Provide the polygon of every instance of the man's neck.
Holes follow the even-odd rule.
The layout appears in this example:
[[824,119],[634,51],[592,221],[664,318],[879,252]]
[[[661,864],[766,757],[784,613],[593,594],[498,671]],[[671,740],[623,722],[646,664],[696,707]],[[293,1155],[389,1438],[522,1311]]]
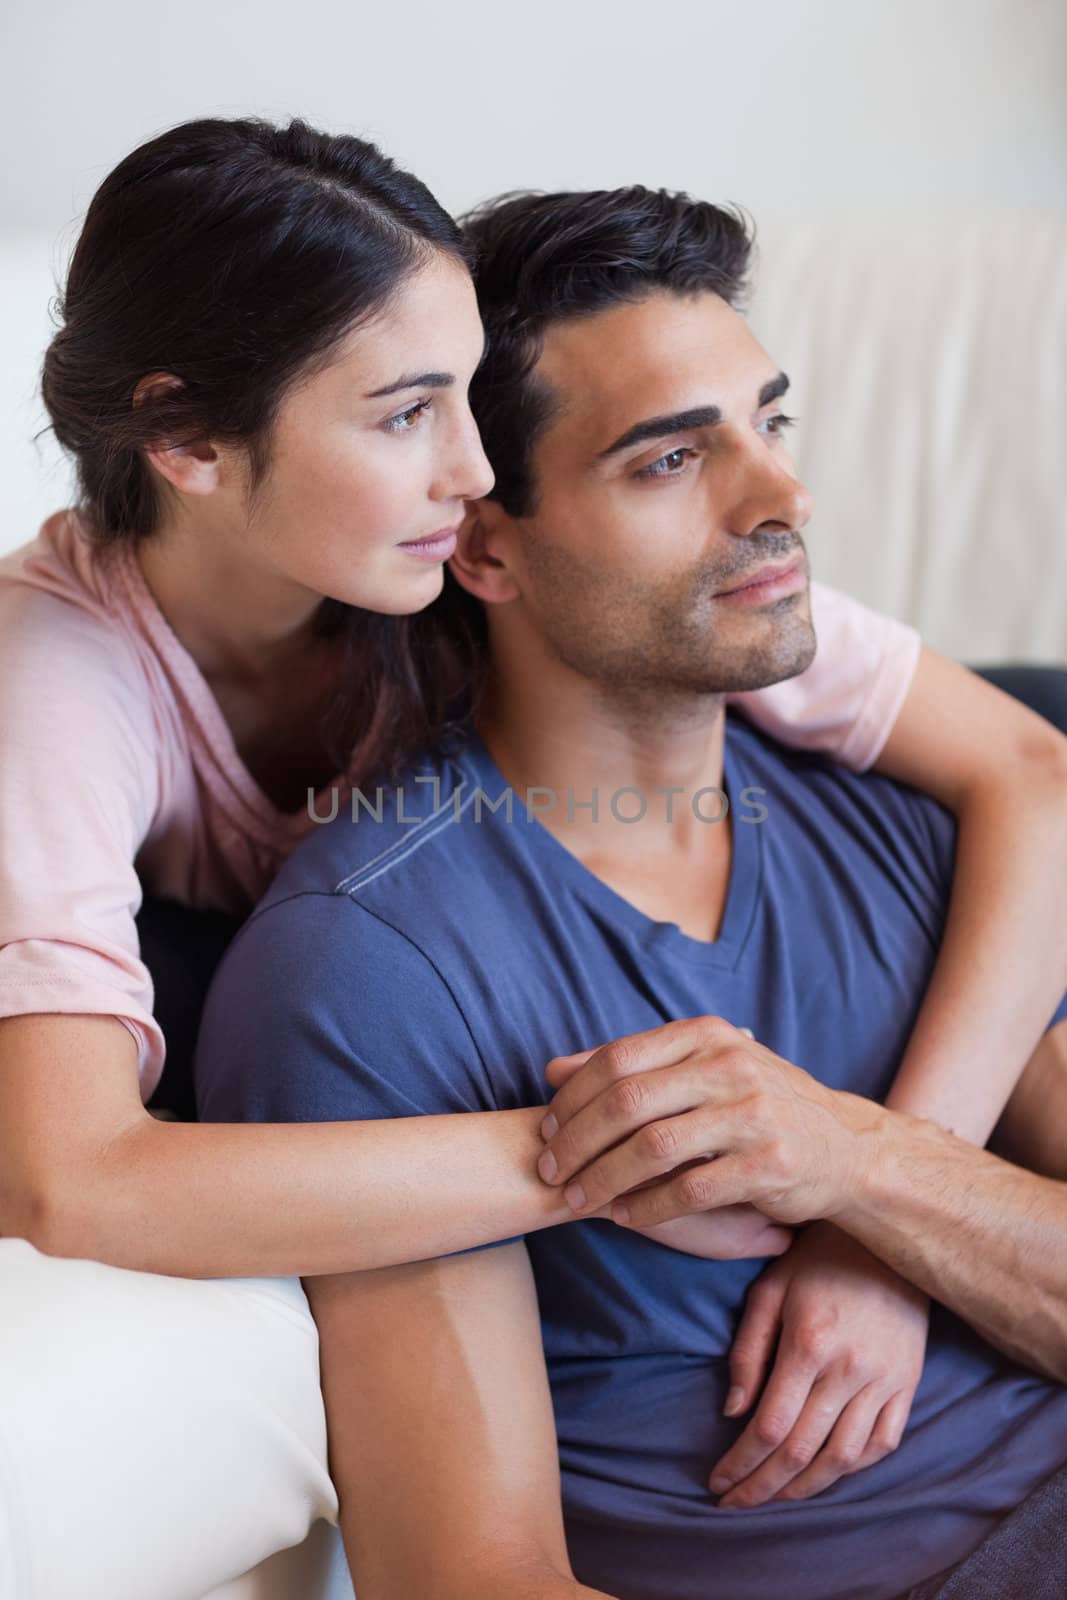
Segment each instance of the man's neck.
[[613,694],[561,670],[493,673],[477,719],[478,732],[507,783],[521,800],[539,790],[534,802],[540,822],[593,873],[655,920],[675,922],[694,937],[711,940],[717,934],[729,879],[732,835],[722,792],[725,717],[722,697],[702,696],[683,703]]

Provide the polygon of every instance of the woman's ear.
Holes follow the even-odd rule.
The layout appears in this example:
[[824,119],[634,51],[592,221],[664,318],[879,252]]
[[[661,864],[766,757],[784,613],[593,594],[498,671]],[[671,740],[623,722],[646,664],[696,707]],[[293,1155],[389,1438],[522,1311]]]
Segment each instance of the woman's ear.
[[518,598],[521,591],[511,569],[512,554],[516,548],[512,520],[497,502],[482,499],[467,502],[466,514],[458,535],[457,551],[448,564],[453,577],[470,593],[487,604],[498,604]]
[[[181,493],[199,495],[209,494],[219,487],[221,465],[218,451],[205,439],[181,445],[150,445],[145,447],[145,458],[162,477]],[[134,390],[133,403],[135,408],[181,388],[181,380],[169,373],[156,373],[141,379]]]

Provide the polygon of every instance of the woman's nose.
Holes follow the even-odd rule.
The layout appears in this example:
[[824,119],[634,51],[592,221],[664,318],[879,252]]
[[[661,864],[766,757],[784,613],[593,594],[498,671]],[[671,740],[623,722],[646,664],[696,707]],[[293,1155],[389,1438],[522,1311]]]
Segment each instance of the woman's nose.
[[493,487],[495,475],[486,455],[473,417],[469,416],[460,425],[455,436],[448,472],[444,475],[439,497],[471,500],[483,498]]

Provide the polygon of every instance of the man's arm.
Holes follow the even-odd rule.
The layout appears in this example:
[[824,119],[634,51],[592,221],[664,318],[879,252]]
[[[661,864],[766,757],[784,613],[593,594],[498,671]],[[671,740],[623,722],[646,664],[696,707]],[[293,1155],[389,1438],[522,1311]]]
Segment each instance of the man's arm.
[[[826,1086],[718,1018],[698,1018],[663,1026],[601,1047],[555,1094],[544,1129],[552,1168],[541,1176],[560,1186],[578,1216],[610,1204],[612,1217],[625,1225],[651,1227],[673,1217],[726,1204],[750,1203],[785,1224],[825,1218],[844,1230],[915,1285],[971,1323],[990,1343],[1056,1381],[1067,1382],[1067,1183],[1015,1167],[929,1123]],[[1048,1032],[1034,1060],[1067,1076],[1067,1021]],[[633,1186],[659,1176],[663,1180],[632,1194]]]
[[327,1407],[331,1472],[338,1489],[345,1546],[359,1600],[607,1600],[572,1577],[562,1523],[557,1444],[532,1275],[525,1245],[518,1241],[495,1249],[359,1274],[309,1278],[305,1284],[320,1333],[323,1388]]
[[[993,1345],[1057,1382],[1067,1383],[1067,1183],[1028,1171],[986,1152],[979,1152],[934,1124],[887,1112],[877,1136],[876,1150],[851,1198],[832,1220],[900,1273],[966,1320]],[[1056,1065],[1067,1074],[1067,1021],[1047,1034],[1028,1071]],[[1046,1141],[1047,1166],[1067,1176],[1067,1124],[1058,1123],[1058,1163],[1051,1141]]]

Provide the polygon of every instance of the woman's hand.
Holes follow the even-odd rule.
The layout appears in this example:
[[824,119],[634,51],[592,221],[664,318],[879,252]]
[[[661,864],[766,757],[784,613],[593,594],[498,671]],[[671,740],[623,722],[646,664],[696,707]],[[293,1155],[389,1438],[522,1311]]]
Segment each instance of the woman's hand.
[[730,1355],[731,1385],[726,1414],[739,1415],[753,1405],[777,1342],[773,1369],[749,1425],[713,1469],[709,1485],[726,1508],[754,1506],[772,1499],[797,1500],[817,1494],[845,1475],[859,1471],[885,1457],[899,1446],[923,1368],[930,1300],[853,1240],[828,1223],[816,1223],[797,1236],[787,1255],[767,1268],[751,1289]]
[[655,1226],[632,1229],[654,1241],[684,1253],[706,1259],[729,1260],[780,1256],[787,1251],[794,1236],[792,1229],[772,1221],[751,1205],[739,1204],[666,1222]]

